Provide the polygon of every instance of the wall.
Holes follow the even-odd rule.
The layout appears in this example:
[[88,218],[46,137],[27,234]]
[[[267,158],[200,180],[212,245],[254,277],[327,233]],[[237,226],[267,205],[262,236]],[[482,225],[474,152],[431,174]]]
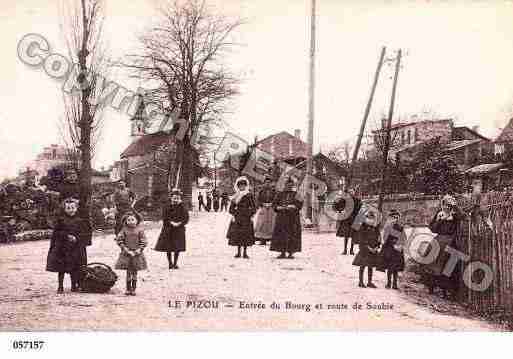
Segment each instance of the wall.
[[[440,204],[440,199],[438,196],[424,195],[413,197],[404,195],[404,197],[396,197],[394,200],[386,199],[383,205],[383,214],[386,215],[392,208],[400,212],[402,216],[401,221],[402,224],[413,227],[424,227],[428,225],[439,208]],[[336,228],[334,220],[321,213],[319,219],[319,232],[335,232]],[[366,203],[377,207],[377,197],[372,197],[372,198],[362,200]]]

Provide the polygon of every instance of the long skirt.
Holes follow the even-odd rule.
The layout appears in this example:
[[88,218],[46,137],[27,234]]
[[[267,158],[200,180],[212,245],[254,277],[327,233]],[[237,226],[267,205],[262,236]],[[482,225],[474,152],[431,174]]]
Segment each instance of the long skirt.
[[263,239],[267,240],[272,239],[275,222],[276,215],[274,209],[271,207],[260,207],[256,214],[255,226],[254,231],[255,229],[255,237],[258,239]]

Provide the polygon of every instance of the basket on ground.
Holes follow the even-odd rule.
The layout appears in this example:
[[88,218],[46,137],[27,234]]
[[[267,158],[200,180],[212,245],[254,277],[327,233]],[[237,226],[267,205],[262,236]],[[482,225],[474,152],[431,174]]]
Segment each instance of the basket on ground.
[[81,287],[82,291],[86,292],[95,293],[104,293],[109,291],[113,287],[116,282],[118,278],[115,272],[108,265],[101,263],[97,262],[95,263],[91,263],[81,268]]

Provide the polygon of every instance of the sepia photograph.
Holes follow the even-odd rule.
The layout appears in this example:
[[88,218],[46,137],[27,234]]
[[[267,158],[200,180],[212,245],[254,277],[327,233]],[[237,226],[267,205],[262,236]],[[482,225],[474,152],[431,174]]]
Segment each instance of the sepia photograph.
[[513,327],[513,1],[359,0],[3,0],[0,5],[0,39],[3,48],[0,73],[0,332],[6,334],[8,352],[45,351],[45,339],[32,339],[31,333],[152,332],[349,332],[512,333]]

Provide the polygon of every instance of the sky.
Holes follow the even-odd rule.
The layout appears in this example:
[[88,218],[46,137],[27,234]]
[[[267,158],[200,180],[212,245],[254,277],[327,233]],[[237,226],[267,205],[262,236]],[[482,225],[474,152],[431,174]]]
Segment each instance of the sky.
[[[402,121],[410,115],[434,112],[441,118],[454,118],[457,125],[478,126],[480,132],[493,139],[513,114],[513,48],[513,1],[481,1],[317,0],[317,32],[314,145],[316,150],[325,150],[338,143],[355,138],[362,119],[382,45],[387,47],[387,57],[393,58],[400,47],[404,54],[398,81],[394,121]],[[226,117],[230,130],[249,140],[285,130],[292,133],[299,128],[305,140],[308,120],[308,90],[310,26],[310,0],[206,0],[227,15],[244,19],[245,23],[236,33],[241,44],[224,62],[242,78],[241,93],[234,103],[233,112]],[[38,33],[48,39],[53,51],[65,54],[60,27],[60,0],[2,0],[0,7],[0,42],[3,46],[0,74],[0,150],[3,155],[0,160],[0,178],[15,175],[18,169],[34,158],[47,145],[62,141],[57,125],[63,112],[61,82],[52,79],[40,68],[30,68],[16,57],[17,42],[27,33]],[[105,38],[112,58],[121,58],[137,47],[137,34],[143,33],[155,16],[155,0],[106,0]],[[129,116],[108,110],[102,142],[93,165],[98,168],[112,164],[129,143]],[[392,63],[388,61],[381,72],[369,120],[369,130],[376,127],[382,115],[388,112],[393,72]],[[114,73],[112,79],[134,91],[139,85],[121,73]]]

